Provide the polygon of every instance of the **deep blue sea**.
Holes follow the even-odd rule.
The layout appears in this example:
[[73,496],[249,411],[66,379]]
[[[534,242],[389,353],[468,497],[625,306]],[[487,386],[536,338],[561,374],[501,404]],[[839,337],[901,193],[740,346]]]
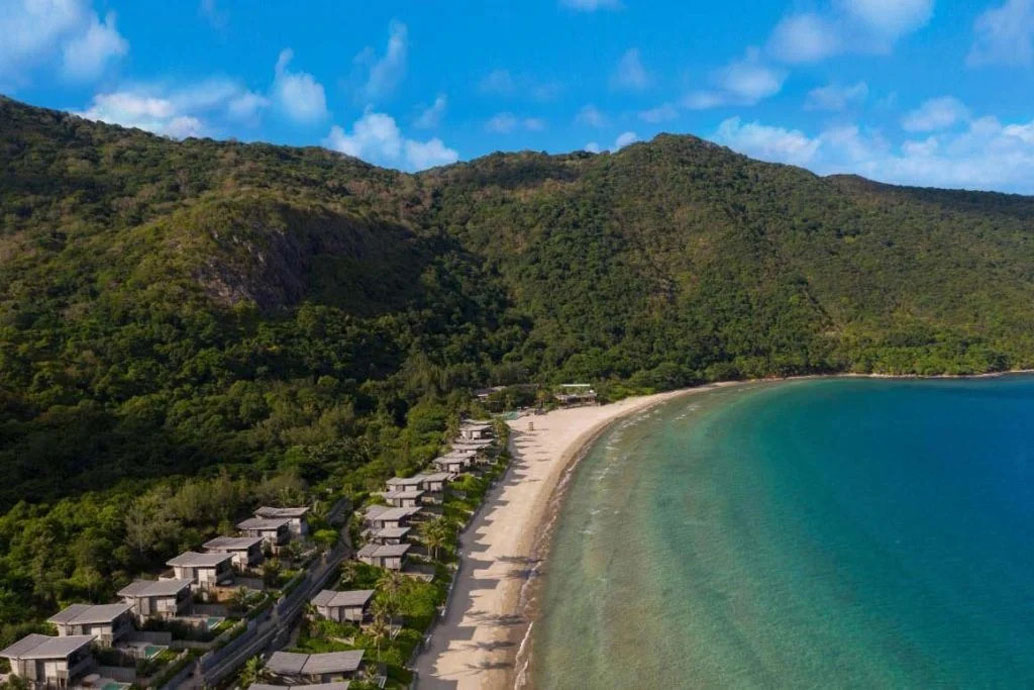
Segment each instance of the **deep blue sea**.
[[748,385],[684,397],[618,424],[602,437],[576,469],[555,532],[540,599],[541,614],[533,629],[530,680],[538,688],[751,687],[755,688],[1034,687],[1034,377],[1018,376],[975,380],[899,380],[831,379]]

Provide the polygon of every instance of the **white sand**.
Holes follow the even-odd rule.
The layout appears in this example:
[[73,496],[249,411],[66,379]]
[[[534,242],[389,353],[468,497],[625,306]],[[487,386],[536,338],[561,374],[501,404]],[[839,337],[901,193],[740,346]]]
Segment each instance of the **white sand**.
[[513,463],[502,483],[491,492],[478,517],[461,538],[461,566],[446,615],[433,632],[431,644],[417,662],[420,688],[511,688],[515,682],[515,664],[528,624],[521,591],[537,574],[536,546],[549,518],[554,494],[568,467],[586,445],[616,419],[680,395],[712,389],[705,387],[627,399],[610,405],[562,409],[543,415],[526,415],[511,423]]

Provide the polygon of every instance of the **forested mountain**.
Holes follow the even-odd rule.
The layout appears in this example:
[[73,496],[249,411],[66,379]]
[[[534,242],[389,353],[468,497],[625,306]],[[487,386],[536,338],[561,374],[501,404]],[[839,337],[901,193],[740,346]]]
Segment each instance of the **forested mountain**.
[[41,608],[88,590],[80,573],[89,566],[106,580],[132,572],[212,527],[182,518],[172,537],[98,565],[98,554],[124,538],[121,512],[110,515],[113,495],[131,507],[141,481],[153,491],[172,491],[159,477],[194,474],[224,482],[288,476],[314,484],[358,483],[409,466],[433,453],[449,420],[479,385],[576,379],[648,390],[713,379],[821,372],[964,373],[1034,366],[1034,198],[892,187],[850,177],[821,178],[799,168],[761,163],[692,137],[663,135],[612,154],[500,154],[415,175],[385,170],[325,150],[191,139],[177,142],[0,98],[0,511],[0,620],[23,620],[25,600]]

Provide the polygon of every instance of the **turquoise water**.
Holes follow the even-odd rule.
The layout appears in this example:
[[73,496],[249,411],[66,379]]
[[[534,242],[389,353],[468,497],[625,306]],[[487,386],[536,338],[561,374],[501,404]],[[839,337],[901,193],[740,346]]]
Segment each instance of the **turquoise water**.
[[1034,683],[1034,377],[957,381],[815,380],[724,389],[681,399],[618,425],[602,438],[576,470],[557,528],[541,595],[541,615],[533,631],[530,677],[535,687],[1017,687]]

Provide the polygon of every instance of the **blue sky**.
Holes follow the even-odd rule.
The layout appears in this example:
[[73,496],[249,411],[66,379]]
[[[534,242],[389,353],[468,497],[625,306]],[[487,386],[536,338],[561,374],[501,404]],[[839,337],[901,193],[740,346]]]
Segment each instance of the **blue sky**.
[[849,172],[897,183],[1034,193],[1034,0],[727,0],[723,3],[656,0],[382,0],[267,3],[220,0],[0,0],[0,91],[18,99],[175,137],[205,136],[324,146],[387,166],[411,171],[504,150],[612,150],[661,132],[692,133],[762,159],[801,165],[820,173]]

